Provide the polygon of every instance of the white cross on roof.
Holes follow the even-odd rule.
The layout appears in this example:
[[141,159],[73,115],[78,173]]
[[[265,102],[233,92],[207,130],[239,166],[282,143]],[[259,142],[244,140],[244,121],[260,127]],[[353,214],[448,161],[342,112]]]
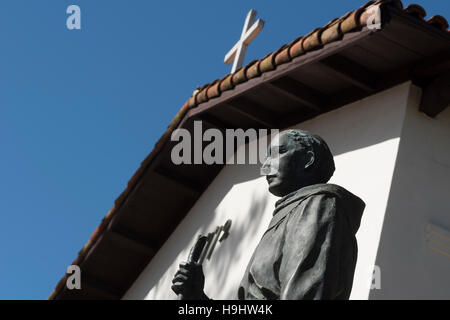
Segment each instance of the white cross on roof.
[[264,20],[258,19],[255,23],[255,19],[257,14],[256,10],[251,9],[247,15],[240,39],[234,46],[226,55],[224,61],[227,65],[233,63],[232,69],[231,73],[233,73],[238,69],[242,67],[244,61],[245,55],[247,48],[250,43],[259,33],[263,29],[264,25]]

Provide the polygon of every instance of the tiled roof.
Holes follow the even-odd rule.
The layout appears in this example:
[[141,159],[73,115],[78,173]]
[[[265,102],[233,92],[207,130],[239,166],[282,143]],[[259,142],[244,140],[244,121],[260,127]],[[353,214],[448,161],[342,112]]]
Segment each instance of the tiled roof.
[[[450,34],[448,23],[444,17],[437,15],[425,20],[426,12],[422,7],[416,4],[409,5],[405,8],[400,0],[381,0],[379,1],[370,1],[357,10],[350,12],[339,18],[334,19],[322,27],[315,29],[306,35],[298,38],[259,60],[252,61],[244,67],[231,74],[207,84],[200,88],[186,101],[169,125],[167,130],[158,141],[151,152],[142,163],[140,167],[129,181],[127,187],[115,201],[113,206],[103,219],[100,224],[92,234],[89,240],[81,250],[72,264],[79,265],[85,258],[90,249],[94,246],[101,235],[105,230],[124,201],[135,187],[145,171],[170,138],[171,134],[178,126],[188,111],[212,99],[219,97],[223,92],[231,90],[249,80],[260,76],[264,73],[274,70],[279,66],[289,62],[295,58],[311,51],[319,49],[333,42],[339,41],[344,34],[360,30],[368,24],[368,19],[373,11],[371,7],[389,5],[393,6],[414,18],[422,21],[433,27]],[[49,299],[55,298],[59,291],[64,287],[67,277],[66,275],[57,285]]]
[[[420,5],[414,4],[404,8],[400,0],[386,0],[384,1],[370,1],[357,10],[350,12],[339,18],[334,19],[324,26],[313,30],[307,35],[297,38],[292,42],[283,46],[276,51],[269,54],[261,60],[255,60],[235,72],[213,82],[205,85],[192,97],[188,101],[188,107],[192,108],[211,99],[218,97],[224,91],[231,90],[237,85],[259,76],[264,73],[275,69],[280,65],[289,62],[294,58],[307,52],[321,48],[327,44],[341,39],[343,35],[356,29],[367,25],[370,16],[372,11],[371,6],[379,6],[383,4],[390,3],[406,13],[418,19],[425,21],[426,12]],[[432,26],[449,33],[447,20],[438,14],[426,20],[426,23]]]

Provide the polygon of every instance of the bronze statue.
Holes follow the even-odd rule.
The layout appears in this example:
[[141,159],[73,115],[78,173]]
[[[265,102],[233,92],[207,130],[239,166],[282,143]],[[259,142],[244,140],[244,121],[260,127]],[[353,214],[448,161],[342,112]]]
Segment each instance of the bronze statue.
[[[363,201],[342,187],[327,183],[333,174],[335,169],[333,157],[327,145],[320,137],[301,130],[287,130],[280,133],[279,138],[273,140],[268,152],[268,157],[262,168],[268,172],[267,178],[270,193],[283,198],[277,201],[272,220],[252,256],[245,272],[237,294],[239,300],[253,300],[284,299],[291,300],[314,299],[348,299],[351,291],[357,256],[357,245],[355,235],[359,227],[361,218],[365,205]],[[209,299],[204,292],[204,277],[201,264],[191,261],[187,263],[182,263],[173,280],[172,290],[185,299]],[[277,166],[277,172],[270,172],[270,166]]]

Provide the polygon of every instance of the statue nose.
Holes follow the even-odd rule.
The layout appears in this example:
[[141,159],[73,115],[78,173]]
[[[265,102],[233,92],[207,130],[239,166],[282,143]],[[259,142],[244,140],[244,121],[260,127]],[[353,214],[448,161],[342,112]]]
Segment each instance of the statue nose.
[[270,158],[267,158],[263,164],[260,170],[262,176],[263,175],[269,175],[271,171],[271,165]]

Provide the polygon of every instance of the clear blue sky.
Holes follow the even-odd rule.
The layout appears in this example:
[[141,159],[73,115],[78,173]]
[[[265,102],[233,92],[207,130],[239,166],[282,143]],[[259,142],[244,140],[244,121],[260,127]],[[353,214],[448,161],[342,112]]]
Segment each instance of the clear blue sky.
[[[77,0],[1,0],[0,5],[0,216],[0,299],[46,299],[54,287],[126,185],[128,181],[195,87],[224,76],[231,68],[223,63],[224,56],[239,38],[246,14],[252,7],[258,11],[258,16],[266,21],[265,28],[249,47],[246,62],[262,57],[294,39],[363,4],[364,0],[290,1],[211,1]],[[80,5],[82,13],[82,30],[69,31],[66,27],[66,8],[71,4]],[[426,9],[429,16],[439,13],[450,19],[450,11],[447,1],[437,0],[428,1],[418,0]]]

